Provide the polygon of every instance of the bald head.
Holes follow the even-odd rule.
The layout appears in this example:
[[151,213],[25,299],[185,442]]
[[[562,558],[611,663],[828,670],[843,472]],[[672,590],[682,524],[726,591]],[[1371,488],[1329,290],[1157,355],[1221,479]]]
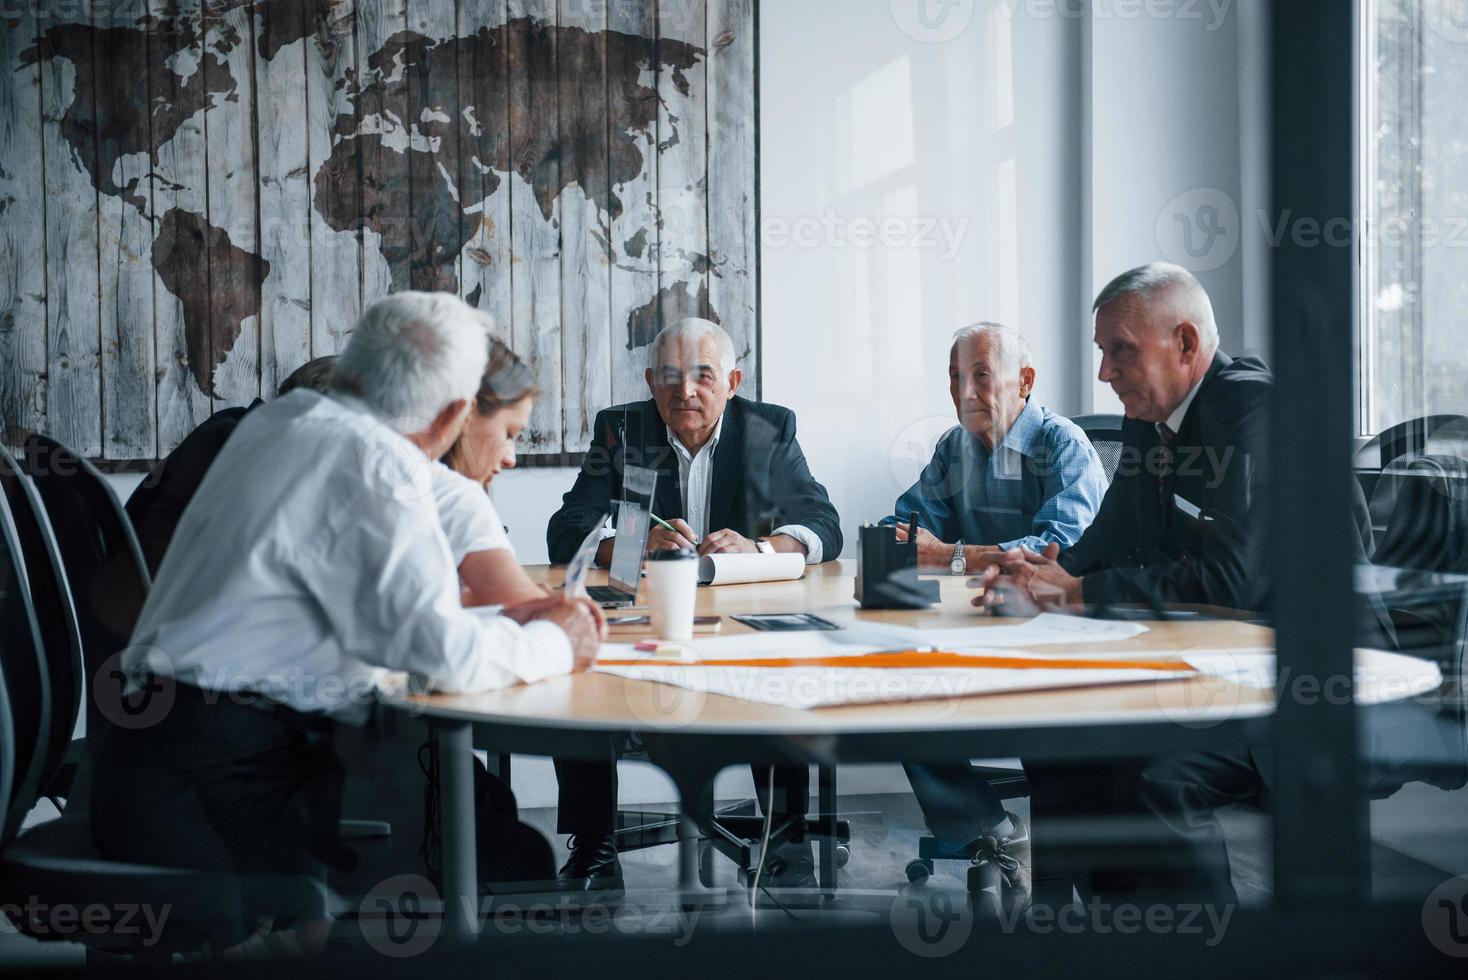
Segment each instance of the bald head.
[[1164,423],[1208,370],[1219,345],[1218,332],[1210,300],[1194,276],[1184,268],[1167,263],[1152,263],[1121,274],[1105,286],[1092,306],[1095,314],[1095,341],[1103,356],[1098,378],[1111,385],[1122,402],[1128,417]]

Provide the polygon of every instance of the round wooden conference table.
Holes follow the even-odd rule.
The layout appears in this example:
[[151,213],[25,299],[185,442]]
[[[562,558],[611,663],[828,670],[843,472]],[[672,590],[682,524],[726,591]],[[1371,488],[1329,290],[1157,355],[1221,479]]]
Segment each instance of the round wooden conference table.
[[[823,765],[1009,757],[1056,761],[1135,757],[1164,752],[1184,752],[1266,739],[1273,693],[1206,674],[1183,679],[798,710],[593,672],[476,694],[415,695],[389,688],[379,695],[386,706],[423,720],[434,730],[439,746],[439,786],[446,915],[450,932],[464,938],[478,934],[478,915],[472,750],[606,760],[614,739],[637,731],[652,758],[672,779],[680,793],[679,882],[686,902],[705,894],[698,873],[697,835],[713,814],[713,778],[725,767],[742,763]],[[1024,620],[987,616],[969,603],[974,593],[960,577],[938,577],[942,601],[928,610],[860,611],[854,598],[855,562],[839,561],[808,567],[803,580],[699,588],[697,613],[723,616],[722,637],[752,632],[731,614],[809,612],[841,624],[865,620],[927,629],[1013,625]],[[1148,631],[1125,641],[1031,648],[1047,654],[1115,649],[1119,656],[1177,657],[1187,652],[1272,649],[1273,630],[1236,619],[1206,618],[1221,611],[1195,608],[1187,619],[1145,622]],[[613,628],[610,642],[632,642],[651,636],[649,629]],[[531,568],[536,579],[554,588],[561,581],[563,568]],[[834,812],[835,800],[822,800],[822,812]],[[592,583],[605,582],[605,572],[593,572]]]

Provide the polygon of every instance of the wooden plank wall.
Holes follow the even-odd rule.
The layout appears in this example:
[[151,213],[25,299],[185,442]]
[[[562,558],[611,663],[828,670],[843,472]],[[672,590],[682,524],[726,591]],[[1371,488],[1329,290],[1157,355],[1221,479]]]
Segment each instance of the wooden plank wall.
[[26,429],[48,432],[94,460],[149,461],[170,451],[212,411],[269,396],[290,372],[311,358],[340,350],[363,307],[395,289],[452,290],[493,317],[501,336],[534,366],[542,393],[524,438],[526,453],[554,459],[586,450],[597,410],[645,396],[646,345],[659,327],[683,314],[715,317],[733,334],[751,395],[758,395],[755,0],[124,0],[110,5],[62,5],[60,15],[16,3],[0,28],[0,307],[0,438],[13,447]]

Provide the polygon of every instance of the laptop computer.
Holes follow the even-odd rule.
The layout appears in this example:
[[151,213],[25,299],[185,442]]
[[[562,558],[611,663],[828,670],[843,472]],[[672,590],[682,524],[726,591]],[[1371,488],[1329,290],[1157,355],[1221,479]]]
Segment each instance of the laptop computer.
[[635,605],[640,582],[642,563],[651,523],[650,514],[657,476],[656,471],[636,466],[626,466],[624,473],[624,500],[617,502],[616,536],[607,586],[588,586],[586,590],[589,597],[604,608],[627,608]]

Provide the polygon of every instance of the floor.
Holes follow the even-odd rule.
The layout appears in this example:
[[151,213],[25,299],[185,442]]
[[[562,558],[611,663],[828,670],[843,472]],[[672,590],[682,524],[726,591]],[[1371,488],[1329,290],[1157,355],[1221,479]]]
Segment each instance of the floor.
[[[620,907],[604,910],[604,928],[624,932],[667,932],[675,942],[682,928],[748,929],[775,922],[849,919],[890,925],[898,894],[907,886],[904,870],[924,830],[919,812],[910,794],[884,793],[843,795],[841,812],[852,823],[851,859],[839,874],[840,897],[835,905],[816,909],[814,896],[785,896],[780,906],[766,900],[759,909],[751,909],[742,892],[731,890],[728,903],[703,915],[696,923],[672,914],[667,897],[677,880],[674,847],[658,847],[627,854],[623,863],[629,893]],[[1396,807],[1411,818],[1392,818],[1392,825],[1407,824],[1411,851],[1435,847],[1455,860],[1447,866],[1434,866],[1396,847],[1375,843],[1372,850],[1373,891],[1376,898],[1420,898],[1461,868],[1454,862],[1468,850],[1468,822],[1461,820],[1466,795],[1414,790],[1401,794]],[[1244,906],[1266,905],[1270,895],[1270,823],[1258,814],[1235,810],[1222,814],[1230,844],[1237,890]],[[343,883],[343,890],[365,894],[384,879],[369,869],[418,868],[416,835],[396,833],[391,840],[357,842],[367,867],[357,880]],[[81,948],[65,943],[41,944],[0,927],[0,967],[62,966],[82,963]],[[959,897],[964,889],[963,866],[957,862],[940,862],[925,888]],[[593,918],[546,905],[542,919],[546,931],[592,930]],[[564,840],[554,833],[555,809],[541,806],[523,811],[522,817],[553,841],[558,863],[565,855]],[[487,920],[486,934],[518,932],[526,928],[524,915],[519,913]],[[716,883],[730,887],[736,882],[732,864],[716,858]],[[1023,816],[1027,815],[1023,799],[1011,804]],[[1377,822],[1388,813],[1375,806]],[[371,924],[362,926],[371,943]]]

